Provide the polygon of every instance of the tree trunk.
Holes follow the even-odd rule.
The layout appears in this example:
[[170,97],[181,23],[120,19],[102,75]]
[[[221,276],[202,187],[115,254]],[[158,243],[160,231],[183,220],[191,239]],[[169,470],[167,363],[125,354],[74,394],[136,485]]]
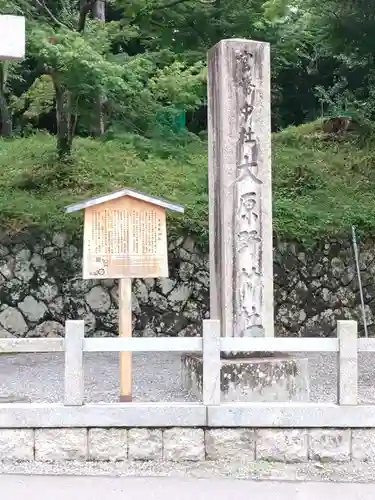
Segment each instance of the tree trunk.
[[[104,104],[104,99],[102,95],[98,95],[96,99],[94,115],[93,122],[91,125],[91,132],[93,136],[98,137],[103,136],[105,131],[104,114],[103,110]],[[104,23],[106,19],[105,14],[105,1],[101,0],[96,0],[93,6],[92,11],[92,17]]]
[[5,94],[6,72],[4,65],[0,63],[0,118],[1,128],[0,126],[1,135],[5,137],[11,137],[13,130],[12,121],[12,117]]
[[71,157],[73,136],[72,124],[71,101],[71,96],[69,91],[63,86],[54,81],[56,96],[56,110],[57,132],[57,155],[60,160],[65,160]]

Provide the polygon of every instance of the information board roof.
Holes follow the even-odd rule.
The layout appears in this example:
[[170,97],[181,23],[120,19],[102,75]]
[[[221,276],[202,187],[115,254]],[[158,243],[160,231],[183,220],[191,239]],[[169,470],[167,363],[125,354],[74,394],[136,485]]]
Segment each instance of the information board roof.
[[163,199],[151,196],[148,195],[129,188],[123,188],[121,190],[107,194],[91,198],[85,201],[79,202],[65,207],[66,212],[70,213],[84,209],[92,206],[97,205],[119,198],[127,196],[152,204],[174,211],[182,213],[184,212],[184,208],[182,206]]

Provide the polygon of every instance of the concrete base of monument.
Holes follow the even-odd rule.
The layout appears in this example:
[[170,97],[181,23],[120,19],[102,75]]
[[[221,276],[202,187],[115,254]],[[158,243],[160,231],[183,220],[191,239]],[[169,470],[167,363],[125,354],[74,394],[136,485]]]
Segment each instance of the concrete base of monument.
[[[308,370],[308,359],[284,354],[264,357],[260,357],[256,355],[243,358],[221,359],[221,402],[285,402],[289,401],[300,402],[308,402],[310,398],[310,392]],[[181,360],[181,375],[183,388],[201,401],[202,395],[203,369],[202,356],[194,354],[184,354]]]

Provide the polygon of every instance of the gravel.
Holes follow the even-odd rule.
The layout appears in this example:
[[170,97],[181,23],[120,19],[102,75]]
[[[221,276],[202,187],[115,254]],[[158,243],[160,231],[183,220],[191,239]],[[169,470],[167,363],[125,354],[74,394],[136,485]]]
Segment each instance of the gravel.
[[[24,354],[0,356],[0,401],[21,402],[63,402],[63,394],[64,357],[61,352],[56,354]],[[133,396],[135,401],[153,402],[164,401],[194,401],[193,397],[183,391],[180,386],[180,353],[133,353]],[[85,383],[85,402],[118,402],[119,387],[118,380],[119,365],[118,361],[119,357],[117,353],[86,353],[84,357]],[[336,355],[329,353],[314,354],[308,353],[310,370],[311,400],[322,402],[336,402],[337,394],[337,378]],[[375,355],[371,353],[364,353],[359,356],[359,384],[360,402],[365,403],[375,403]]]

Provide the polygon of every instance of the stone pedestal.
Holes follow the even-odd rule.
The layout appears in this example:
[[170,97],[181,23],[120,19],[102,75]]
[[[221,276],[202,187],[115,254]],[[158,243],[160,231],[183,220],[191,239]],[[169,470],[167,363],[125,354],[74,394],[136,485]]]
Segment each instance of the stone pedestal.
[[[251,357],[221,360],[221,375],[220,379],[221,395],[221,402],[284,402],[288,401],[301,402],[308,402],[310,397],[308,370],[308,359],[285,355],[268,357]],[[199,399],[202,399],[203,364],[201,355],[191,354],[184,354],[181,361],[181,376],[183,388]]]

